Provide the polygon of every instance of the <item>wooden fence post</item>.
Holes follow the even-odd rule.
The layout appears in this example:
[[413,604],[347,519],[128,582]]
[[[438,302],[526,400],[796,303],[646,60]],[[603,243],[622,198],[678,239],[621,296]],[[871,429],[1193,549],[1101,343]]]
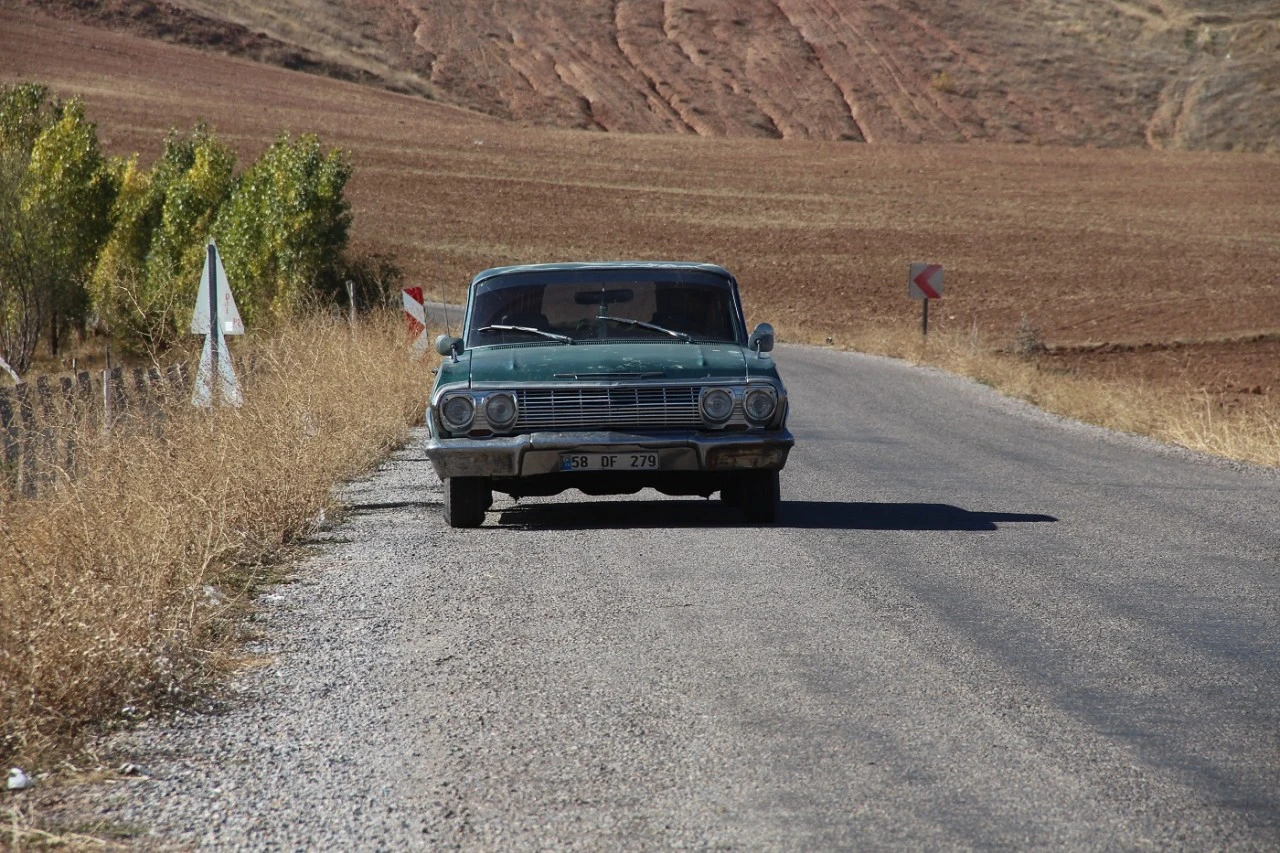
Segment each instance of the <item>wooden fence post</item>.
[[76,396],[75,402],[78,410],[78,415],[81,419],[88,420],[88,416],[92,411],[94,403],[93,397],[92,378],[89,372],[83,371],[75,374]]
[[35,460],[33,428],[33,405],[29,383],[22,383],[14,389],[20,434],[19,440],[21,457],[18,468],[18,492],[26,497],[35,495]]
[[68,477],[73,477],[75,473],[75,466],[78,429],[82,421],[77,412],[74,378],[70,376],[61,376],[60,381],[60,390],[61,408],[64,415],[64,447],[65,451],[64,460]]
[[137,367],[132,369],[131,374],[136,395],[135,411],[140,415],[150,416],[156,413],[152,404],[152,398],[147,385],[145,369]]
[[123,385],[123,368],[113,368],[102,371],[103,390],[103,416],[104,434],[110,434],[115,424],[125,416],[127,400]]
[[50,377],[45,375],[37,378],[35,383],[38,402],[38,439],[36,443],[34,474],[37,482],[46,484],[53,479],[53,471],[49,468],[55,464],[58,435],[55,398]]
[[122,424],[144,428],[144,418],[157,437],[163,436],[169,396],[190,393],[190,371],[186,364],[175,364],[163,371],[156,367],[130,369],[133,389],[128,388],[125,368],[111,368],[101,371],[101,389],[95,387],[100,378],[85,371],[56,376],[41,376],[29,383],[20,383],[11,389],[0,389],[0,490],[27,497],[37,497],[43,483],[53,482],[60,470],[69,478],[77,477],[85,440],[100,422],[104,438]]
[[17,492],[19,481],[18,469],[20,450],[16,408],[10,391],[0,389],[0,472],[6,485]]
[[108,368],[103,370],[101,374],[102,380],[102,408],[103,418],[102,423],[104,436],[110,435],[113,416],[112,407],[111,376],[111,370]]

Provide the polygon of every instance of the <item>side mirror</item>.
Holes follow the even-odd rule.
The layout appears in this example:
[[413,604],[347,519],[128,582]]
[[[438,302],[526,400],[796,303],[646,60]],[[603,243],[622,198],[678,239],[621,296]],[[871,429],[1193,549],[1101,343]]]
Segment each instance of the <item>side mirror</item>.
[[462,340],[448,335],[441,335],[436,338],[435,345],[436,352],[442,356],[455,356],[457,352],[461,348]]
[[775,343],[775,335],[773,327],[767,323],[760,323],[751,334],[748,344],[749,348],[760,353],[767,353],[773,350]]

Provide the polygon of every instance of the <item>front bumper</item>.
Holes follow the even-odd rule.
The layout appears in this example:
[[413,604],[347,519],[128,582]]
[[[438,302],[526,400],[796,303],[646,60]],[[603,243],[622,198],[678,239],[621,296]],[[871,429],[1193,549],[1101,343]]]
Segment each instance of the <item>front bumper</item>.
[[560,472],[562,455],[573,452],[596,453],[658,452],[660,471],[697,471],[720,472],[755,469],[778,470],[783,467],[795,439],[786,428],[777,430],[727,433],[711,433],[692,431],[668,431],[653,433],[589,431],[579,432],[544,432],[479,439],[463,438],[430,438],[425,447],[438,477],[529,477]]

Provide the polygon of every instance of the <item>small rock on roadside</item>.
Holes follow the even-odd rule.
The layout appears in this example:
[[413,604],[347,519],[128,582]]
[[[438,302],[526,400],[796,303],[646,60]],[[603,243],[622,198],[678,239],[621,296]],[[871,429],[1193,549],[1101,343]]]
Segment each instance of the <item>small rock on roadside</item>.
[[22,790],[34,787],[36,783],[35,779],[28,775],[21,768],[11,768],[8,777],[6,788],[11,791]]

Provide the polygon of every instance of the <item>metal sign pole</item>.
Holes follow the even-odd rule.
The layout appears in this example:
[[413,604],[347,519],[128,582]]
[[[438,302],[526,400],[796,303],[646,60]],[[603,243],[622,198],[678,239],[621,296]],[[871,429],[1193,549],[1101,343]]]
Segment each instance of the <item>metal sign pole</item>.
[[217,308],[217,274],[216,251],[215,245],[211,241],[207,247],[207,263],[210,275],[209,286],[210,337],[209,342],[211,355],[210,396],[211,405],[216,407],[219,394],[219,326]]
[[928,329],[928,323],[929,299],[927,298],[922,300],[923,307],[922,322],[922,336],[927,337]]

